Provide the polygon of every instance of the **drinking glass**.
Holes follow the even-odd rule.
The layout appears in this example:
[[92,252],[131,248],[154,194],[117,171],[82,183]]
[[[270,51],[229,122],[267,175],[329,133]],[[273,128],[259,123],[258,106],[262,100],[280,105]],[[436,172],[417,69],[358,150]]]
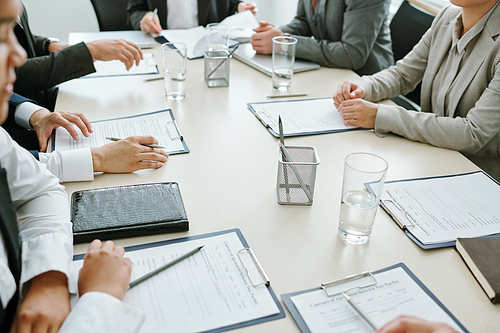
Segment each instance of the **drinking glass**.
[[297,39],[289,36],[277,36],[272,39],[273,43],[272,52],[272,62],[273,66],[272,79],[272,84],[274,88],[280,91],[286,91],[292,88],[291,87]]
[[165,43],[161,45],[162,53],[164,75],[165,91],[166,97],[171,100],[180,100],[184,98],[186,94],[186,81],[187,49],[187,45],[183,43]]

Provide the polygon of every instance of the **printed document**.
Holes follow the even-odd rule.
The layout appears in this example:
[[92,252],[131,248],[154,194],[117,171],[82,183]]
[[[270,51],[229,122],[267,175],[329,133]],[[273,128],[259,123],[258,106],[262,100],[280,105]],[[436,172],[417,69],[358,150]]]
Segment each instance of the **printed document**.
[[277,133],[279,132],[278,123],[278,116],[281,116],[284,135],[291,134],[312,133],[338,130],[339,131],[352,129],[357,127],[344,125],[342,118],[335,106],[332,98],[316,99],[294,101],[259,103],[252,103],[251,105],[258,117]]
[[[396,219],[406,226],[411,233],[424,244],[429,244],[455,241],[457,237],[471,238],[500,233],[500,207],[497,202],[500,197],[500,186],[481,171],[473,174],[393,182],[387,182],[384,186],[382,198],[383,205],[389,209]],[[408,227],[412,222],[416,227]]]
[[140,75],[153,74],[159,74],[156,61],[152,53],[143,53],[143,60],[139,61],[139,65],[134,64],[129,70],[127,70],[124,63],[119,60],[105,61],[94,61],[94,66],[97,72],[84,76],[83,78],[105,77],[112,76]]
[[99,147],[111,142],[105,137],[114,137],[122,139],[130,136],[141,135],[151,135],[158,140],[158,145],[165,147],[165,152],[172,153],[186,150],[176,128],[175,124],[172,120],[171,111],[169,110],[159,111],[146,114],[129,117],[92,122],[93,131],[88,138],[84,137],[79,128],[75,127],[79,135],[79,141],[75,141],[65,129],[61,127],[57,128],[55,132],[54,142],[54,150],[63,151],[84,148]]
[[[251,283],[237,253],[244,247],[235,232],[225,234],[128,252],[124,255],[131,259],[133,267],[131,280],[135,280],[154,269],[202,245],[205,245],[199,252],[132,288],[125,295],[124,302],[143,309],[146,314],[146,321],[139,332],[145,333],[166,332],[198,332],[210,330],[269,316],[279,313],[279,309],[265,285],[254,287]],[[72,275],[77,279],[79,270],[83,264],[83,260],[73,262]]]
[[[408,315],[417,316],[426,320],[442,322],[446,323],[459,332],[463,332],[454,321],[401,267],[373,275],[376,279],[377,284],[361,289],[354,289],[346,293],[365,313],[379,328],[391,320],[401,315]],[[365,322],[341,294],[328,297],[323,289],[319,289],[311,292],[300,294],[290,298],[307,325],[311,332],[333,332],[337,333],[366,332],[373,332],[372,328]],[[344,291],[351,286],[340,285],[335,287],[335,291],[328,289],[331,294]],[[362,281],[354,280],[351,284],[363,285]]]

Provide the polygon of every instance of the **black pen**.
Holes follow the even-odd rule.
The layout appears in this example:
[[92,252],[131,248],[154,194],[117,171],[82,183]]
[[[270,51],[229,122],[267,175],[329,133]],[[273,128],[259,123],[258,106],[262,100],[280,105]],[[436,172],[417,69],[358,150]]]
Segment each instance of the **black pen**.
[[[143,146],[147,146],[153,148],[165,149],[165,147],[154,144],[146,144]],[[112,137],[106,137],[107,140],[115,141],[119,141],[121,140],[120,138]]]

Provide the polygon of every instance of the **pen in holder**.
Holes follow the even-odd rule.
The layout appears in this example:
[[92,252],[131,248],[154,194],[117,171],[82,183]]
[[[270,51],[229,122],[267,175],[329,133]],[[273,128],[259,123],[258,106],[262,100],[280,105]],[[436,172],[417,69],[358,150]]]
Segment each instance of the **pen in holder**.
[[205,81],[208,87],[225,87],[229,86],[229,79],[230,61],[228,61],[231,56],[228,51],[224,50],[219,50],[215,51],[206,51],[204,57],[204,65]]
[[317,165],[320,163],[316,149],[314,147],[298,146],[285,146],[279,143],[279,148],[277,188],[277,196],[278,204],[299,205],[312,205],[313,199]]

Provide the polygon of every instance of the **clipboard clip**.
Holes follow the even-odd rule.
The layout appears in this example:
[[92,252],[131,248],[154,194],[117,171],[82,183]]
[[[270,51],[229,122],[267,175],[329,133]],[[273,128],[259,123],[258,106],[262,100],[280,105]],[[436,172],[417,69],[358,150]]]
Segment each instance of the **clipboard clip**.
[[[172,120],[167,122],[167,126],[166,129],[168,133],[171,140],[179,139],[181,140],[183,139],[183,135],[182,135],[179,127],[178,126],[176,121],[174,120]],[[175,128],[177,134],[176,136],[172,136],[172,134],[168,127],[169,124],[173,124]]]
[[[416,222],[414,218],[405,210],[404,210],[398,202],[392,199],[386,199],[382,201],[384,205],[394,218],[395,220],[401,228],[415,228]],[[410,224],[406,224],[397,217],[388,206],[389,203],[393,205],[401,212],[404,213],[406,218],[409,223]]]
[[[262,285],[268,286],[270,285],[270,281],[267,275],[263,269],[260,263],[251,248],[243,248],[237,252],[240,260],[253,286],[256,287]],[[262,279],[262,282],[256,284],[250,273],[241,256],[240,252],[245,252],[248,254],[260,275]]]
[[[260,110],[255,112],[255,115],[263,125],[267,128],[274,126],[276,126],[276,123],[268,113]],[[267,119],[268,121],[264,120]]]
[[[321,287],[324,291],[328,297],[332,297],[336,295],[343,294],[351,290],[356,289],[360,289],[375,285],[377,284],[376,279],[372,273],[368,272],[362,272],[362,273],[351,275],[341,279],[321,284]],[[362,285],[357,285],[348,288],[341,291],[335,292],[330,294],[327,289],[340,285],[360,279],[367,278],[365,277],[370,277],[370,281]]]
[[146,61],[147,66],[150,67],[154,67],[152,66],[156,67],[157,65],[157,64],[156,60],[154,56],[150,57],[149,57],[145,59]]

